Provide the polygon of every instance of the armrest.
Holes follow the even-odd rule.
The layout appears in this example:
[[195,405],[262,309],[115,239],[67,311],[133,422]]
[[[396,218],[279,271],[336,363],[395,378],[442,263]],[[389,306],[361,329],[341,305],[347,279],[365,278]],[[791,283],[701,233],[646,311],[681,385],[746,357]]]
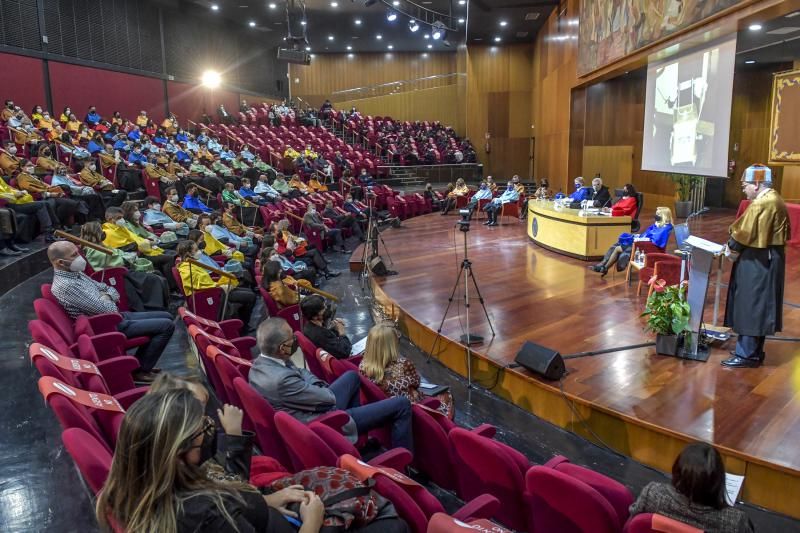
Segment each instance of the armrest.
[[496,433],[496,427],[490,424],[485,423],[471,430],[475,434],[488,438],[493,438]]
[[500,504],[498,499],[488,494],[482,494],[467,503],[452,515],[456,519],[466,522],[472,519],[489,519],[499,510]]
[[117,326],[123,319],[122,315],[118,313],[109,313],[87,317],[89,323],[92,329],[96,333],[103,333],[115,331]]
[[411,462],[413,457],[410,451],[404,448],[394,448],[375,457],[367,463],[371,465],[376,466],[389,467],[401,472],[405,472],[407,467]]
[[145,395],[150,388],[146,386],[142,386],[129,390],[125,392],[114,395],[114,396],[119,402],[123,409],[129,409],[132,404],[139,399]]
[[224,334],[225,338],[229,339],[233,339],[239,337],[241,329],[243,326],[243,322],[238,319],[230,319],[219,322],[219,325]]
[[130,374],[140,367],[139,360],[132,356],[119,356],[100,361],[96,365],[102,374],[111,394],[123,393],[136,387]]
[[98,335],[90,336],[85,334],[81,334],[76,345],[81,357],[90,360],[104,360],[113,357],[125,355],[125,335],[119,332],[111,332]]
[[349,422],[350,416],[345,412],[340,410],[336,410],[324,414],[314,419],[314,422],[320,423],[332,428],[341,433],[342,427]]
[[140,337],[126,338],[125,343],[125,348],[126,350],[143,345],[149,342],[150,337]]
[[552,458],[546,462],[543,466],[549,468],[554,468],[554,470],[558,466],[563,463],[570,462],[568,458],[562,455],[557,455]]
[[419,403],[431,409],[436,410],[441,406],[441,402],[438,398],[434,397],[426,397]]

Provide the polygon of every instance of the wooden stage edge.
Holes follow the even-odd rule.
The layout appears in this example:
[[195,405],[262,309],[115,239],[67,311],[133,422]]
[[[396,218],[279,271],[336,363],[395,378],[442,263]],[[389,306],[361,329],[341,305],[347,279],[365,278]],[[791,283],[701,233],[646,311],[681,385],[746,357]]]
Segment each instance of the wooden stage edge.
[[[508,363],[481,353],[481,346],[475,348],[471,361],[473,381],[510,402],[553,424],[579,435],[601,446],[605,445],[635,460],[664,472],[670,472],[674,459],[685,445],[700,439],[673,427],[664,427],[617,410],[597,401],[591,401],[561,389],[558,382],[547,382],[534,377],[522,368],[514,369],[508,367]],[[796,504],[800,496],[800,470],[735,449],[714,443],[724,458],[727,472],[746,476],[740,499],[795,518],[800,518],[800,507]],[[382,279],[370,277],[376,304],[384,316],[391,317],[414,344],[426,352],[430,352],[437,335],[435,330],[413,315],[396,302],[402,293],[390,294],[392,286],[385,290]],[[464,345],[442,334],[434,356],[450,369],[466,377],[466,358]],[[359,262],[361,254],[354,254],[352,261]],[[519,238],[527,240],[527,236],[520,230]],[[410,237],[408,228],[403,236]],[[795,445],[786,441],[787,446]]]

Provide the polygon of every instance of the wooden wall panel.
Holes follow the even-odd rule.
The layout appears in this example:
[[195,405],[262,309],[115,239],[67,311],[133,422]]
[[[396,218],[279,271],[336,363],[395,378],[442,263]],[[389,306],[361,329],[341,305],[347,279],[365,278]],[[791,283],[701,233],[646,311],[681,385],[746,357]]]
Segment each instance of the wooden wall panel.
[[459,88],[455,85],[441,87],[343,102],[336,105],[346,109],[355,105],[362,114],[377,116],[390,116],[396,120],[411,121],[421,120],[440,121],[444,124],[452,126],[458,134],[463,134],[463,106],[459,106],[458,96]]
[[583,151],[583,158],[582,165],[584,169],[584,177],[587,184],[599,172],[605,184],[612,192],[616,188],[621,188],[627,183],[631,183],[633,170],[633,146],[593,146],[585,145]]
[[[361,87],[367,87],[397,81],[413,80],[433,75],[452,74],[457,72],[457,53],[453,51],[432,53],[375,53],[353,54],[352,58],[345,54],[320,54],[315,56],[310,66],[290,64],[289,74],[291,95],[295,97],[299,96],[317,107],[334,92]],[[441,82],[432,82],[414,84],[414,89],[423,89],[441,85]]]

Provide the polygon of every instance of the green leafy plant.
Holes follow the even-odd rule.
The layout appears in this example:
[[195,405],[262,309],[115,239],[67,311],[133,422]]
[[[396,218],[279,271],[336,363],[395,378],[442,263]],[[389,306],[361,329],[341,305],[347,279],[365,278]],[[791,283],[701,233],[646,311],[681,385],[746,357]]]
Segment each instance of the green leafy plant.
[[646,303],[645,311],[641,316],[647,316],[646,331],[651,331],[661,335],[679,335],[689,332],[689,325],[690,307],[684,296],[686,289],[686,284],[667,286],[665,280],[653,276],[648,283],[654,289]]
[[692,190],[702,181],[702,177],[700,176],[685,174],[670,174],[670,179],[675,183],[678,196],[680,201],[689,201],[691,196]]

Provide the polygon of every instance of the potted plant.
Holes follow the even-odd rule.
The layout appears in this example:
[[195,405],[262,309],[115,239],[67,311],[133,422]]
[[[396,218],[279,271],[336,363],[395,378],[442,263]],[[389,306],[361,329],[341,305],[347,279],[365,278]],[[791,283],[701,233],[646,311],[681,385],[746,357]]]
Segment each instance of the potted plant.
[[659,354],[676,356],[683,339],[689,332],[689,322],[690,310],[689,305],[685,298],[686,284],[667,286],[666,281],[653,276],[648,283],[653,290],[646,303],[645,311],[641,316],[647,316],[646,331],[652,331],[656,333],[656,350]]
[[676,191],[678,198],[675,202],[675,214],[677,218],[688,218],[691,208],[691,194],[694,188],[701,182],[702,178],[698,176],[686,174],[671,174],[670,177],[676,186]]

